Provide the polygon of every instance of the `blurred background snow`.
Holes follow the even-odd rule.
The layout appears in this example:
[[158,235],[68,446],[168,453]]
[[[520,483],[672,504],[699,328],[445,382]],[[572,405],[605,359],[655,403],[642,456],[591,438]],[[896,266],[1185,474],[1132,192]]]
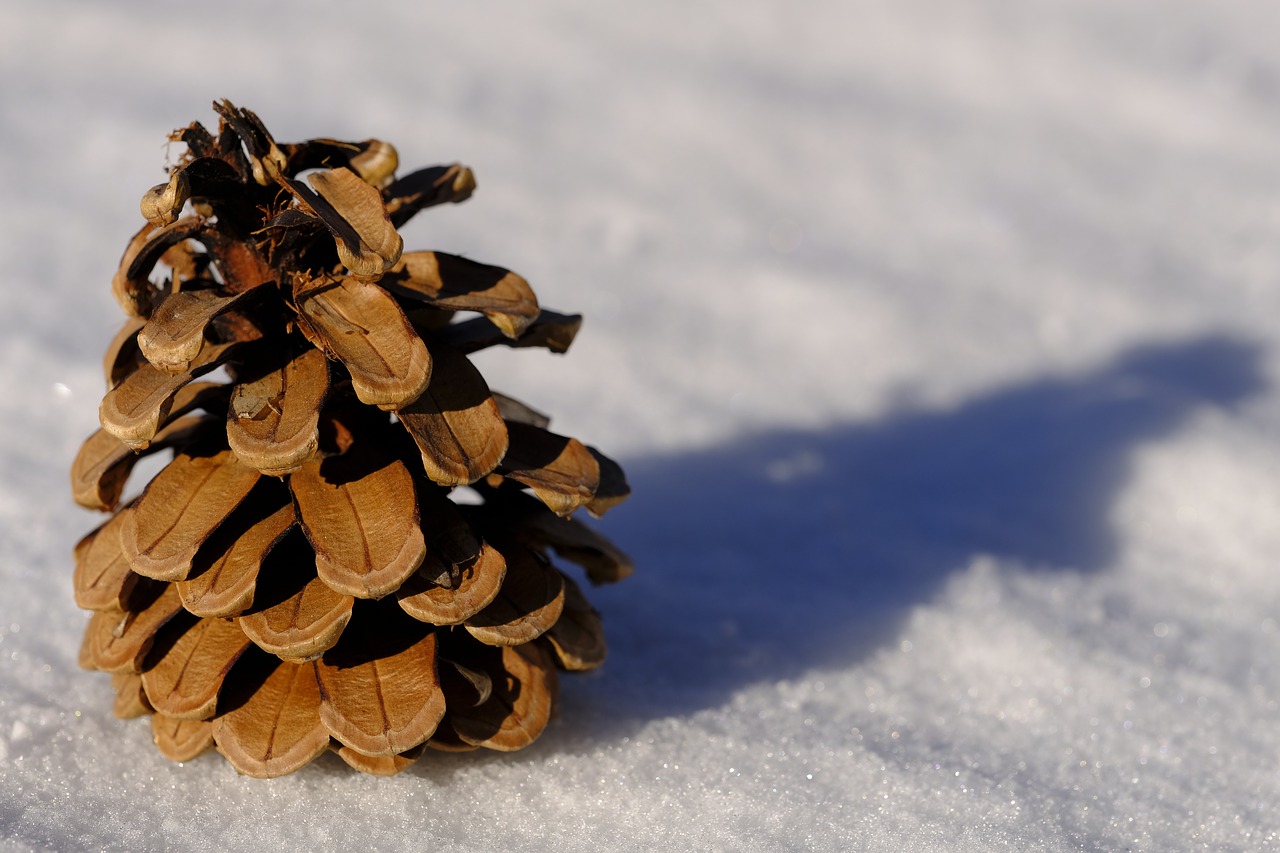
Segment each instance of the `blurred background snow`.
[[[0,840],[10,848],[440,849],[1260,850],[1279,844],[1280,654],[1280,156],[1280,7],[1263,0],[821,0],[622,4],[223,2],[201,6],[63,1],[0,8],[0,245],[5,257],[0,347]],[[404,168],[460,160],[474,167],[481,188],[466,205],[428,211],[405,230],[406,247],[456,252],[521,271],[548,307],[587,315],[569,357],[505,350],[480,359],[491,383],[554,415],[556,428],[600,446],[626,465],[637,494],[600,524],[636,557],[637,575],[591,597],[605,615],[612,655],[602,673],[563,681],[563,712],[536,746],[516,755],[431,755],[394,780],[363,778],[330,757],[279,781],[241,779],[215,755],[174,766],[154,752],[146,724],[112,719],[108,679],[75,668],[83,616],[72,602],[70,546],[96,521],[69,501],[65,469],[96,421],[101,352],[120,322],[108,286],[146,188],[162,180],[170,129],[213,118],[210,101],[224,97],[256,110],[279,139],[380,137],[397,144]]]

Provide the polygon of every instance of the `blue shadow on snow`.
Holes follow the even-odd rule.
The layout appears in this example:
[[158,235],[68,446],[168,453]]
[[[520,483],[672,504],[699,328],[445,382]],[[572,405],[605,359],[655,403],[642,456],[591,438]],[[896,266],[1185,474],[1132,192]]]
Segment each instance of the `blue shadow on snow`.
[[[625,582],[588,593],[605,614],[612,654],[602,672],[583,682],[563,678],[567,713],[593,731],[713,707],[747,684],[800,676],[813,667],[847,665],[893,641],[911,606],[931,600],[948,575],[982,553],[1015,560],[1035,571],[1091,572],[1107,568],[1117,555],[1118,541],[1107,519],[1114,499],[1126,483],[1134,449],[1172,433],[1201,407],[1236,405],[1264,389],[1257,346],[1220,336],[1133,349],[1095,372],[1063,378],[1045,378],[987,394],[945,411],[916,412],[819,432],[777,431],[747,437],[712,450],[625,462],[635,495],[599,525],[636,559],[637,572]],[[574,739],[569,721],[559,736]]]

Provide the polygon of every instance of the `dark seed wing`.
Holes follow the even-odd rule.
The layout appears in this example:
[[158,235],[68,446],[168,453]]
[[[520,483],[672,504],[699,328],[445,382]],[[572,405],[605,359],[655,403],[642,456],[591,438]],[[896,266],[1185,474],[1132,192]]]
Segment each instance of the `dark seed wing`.
[[112,282],[112,292],[121,308],[131,317],[148,317],[159,296],[157,289],[148,279],[149,273],[161,256],[172,246],[198,232],[205,222],[199,216],[187,216],[160,228],[148,223],[136,233],[126,249]]
[[550,424],[551,420],[549,416],[516,399],[498,392],[493,392],[493,396],[498,405],[500,413],[504,422],[526,424],[545,430]]
[[477,185],[471,169],[456,162],[448,166],[437,166],[413,172],[394,182],[385,190],[386,208],[393,224],[399,227],[409,220],[415,213],[429,206],[446,203],[459,203],[469,198]]
[[452,324],[441,330],[440,339],[465,353],[471,353],[490,347],[500,345],[516,348],[545,348],[555,353],[563,353],[568,350],[581,326],[582,315],[566,315],[543,309],[532,322],[515,338],[509,337],[486,316]]
[[587,449],[596,460],[600,473],[599,482],[586,505],[588,512],[595,517],[601,517],[610,509],[624,501],[632,493],[622,468],[616,462],[593,447],[588,446]]

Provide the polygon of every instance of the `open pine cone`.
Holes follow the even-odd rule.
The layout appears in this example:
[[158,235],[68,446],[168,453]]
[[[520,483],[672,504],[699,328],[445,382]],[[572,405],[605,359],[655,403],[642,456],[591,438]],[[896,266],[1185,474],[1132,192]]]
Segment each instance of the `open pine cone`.
[[[102,428],[85,442],[72,468],[73,494],[82,506],[115,513],[76,546],[75,592],[78,605],[93,612],[79,662],[113,674],[118,717],[151,714],[155,742],[165,757],[184,762],[214,745],[241,772],[260,777],[290,773],[330,748],[358,770],[385,775],[404,769],[429,746],[444,750],[521,749],[544,730],[556,701],[557,669],[590,670],[605,659],[600,621],[575,582],[551,563],[551,552],[583,567],[592,583],[619,580],[633,569],[627,556],[570,514],[582,506],[597,516],[629,494],[621,468],[594,449],[547,430],[547,417],[490,389],[466,355],[494,345],[567,350],[582,318],[541,310],[525,279],[504,269],[436,252],[403,253],[397,228],[424,207],[467,199],[476,183],[463,165],[428,168],[396,180],[397,152],[382,141],[276,143],[255,114],[223,101],[216,138],[197,122],[172,134],[187,150],[168,180],[141,200],[146,223],[130,242],[111,286],[128,319],[106,353]],[[117,509],[136,459],[164,448],[174,455],[138,498]],[[467,485],[468,501],[451,491]]]

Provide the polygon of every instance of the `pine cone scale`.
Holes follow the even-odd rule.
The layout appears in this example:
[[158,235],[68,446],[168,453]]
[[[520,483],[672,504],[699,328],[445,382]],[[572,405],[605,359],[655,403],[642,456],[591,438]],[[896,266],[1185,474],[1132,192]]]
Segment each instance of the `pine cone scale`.
[[208,456],[179,453],[148,486],[134,510],[125,519],[121,531],[122,551],[136,573],[158,580],[184,580],[190,572],[199,547],[249,494],[261,476],[257,470],[240,464],[227,449]]
[[[421,571],[403,584],[397,592],[400,607],[410,616],[420,621],[444,626],[461,624],[486,608],[497,596],[506,576],[506,561],[498,551],[486,543],[464,572],[459,581],[446,586],[438,583]],[[437,560],[434,565],[448,572]]]
[[464,356],[439,345],[432,351],[434,367],[430,384],[416,401],[397,411],[397,418],[418,446],[427,476],[436,483],[445,486],[469,485],[492,472],[507,453],[509,442],[505,421],[482,376]]
[[164,624],[182,612],[181,601],[172,585],[165,584],[157,595],[154,590],[140,594],[135,591],[138,602],[131,601],[127,611],[98,611],[90,622],[92,659],[95,667],[108,673],[141,672],[144,657],[151,648],[155,635]]
[[195,615],[205,617],[228,617],[244,612],[253,603],[260,568],[271,552],[296,524],[295,508],[291,502],[280,505],[267,496],[256,501],[252,495],[223,523],[198,552],[189,577],[176,583],[184,608]]
[[184,373],[188,370],[205,343],[204,337],[206,330],[216,317],[230,309],[245,296],[245,292],[224,294],[211,290],[184,290],[167,295],[149,318],[138,334],[137,340],[140,351],[153,366],[171,373]]
[[406,255],[390,269],[380,283],[392,293],[403,298],[421,302],[439,309],[480,311],[508,338],[518,338],[539,316],[540,308],[534,292],[524,278],[508,270],[440,252],[414,252]]
[[343,456],[309,463],[289,478],[303,529],[315,550],[317,573],[335,590],[361,598],[379,598],[397,588],[419,568],[425,556],[425,539],[421,530],[412,478],[402,461],[352,450]]
[[263,597],[263,609],[255,609],[237,618],[240,629],[260,648],[284,659],[301,661],[313,659],[336,645],[352,616],[355,597],[337,591],[318,577],[313,569],[300,560],[287,568],[295,575],[286,585],[284,597],[272,604],[277,596],[269,593]]
[[227,420],[227,439],[232,452],[246,464],[269,476],[278,476],[296,471],[319,450],[319,416],[329,385],[328,362],[320,351],[308,350],[257,380],[238,384],[232,394]]
[[375,284],[348,277],[299,291],[296,295],[303,319],[327,353],[341,361],[351,374],[352,386],[363,404],[393,409],[412,403],[426,388],[431,375],[432,363],[428,350],[393,298]]
[[390,653],[382,648],[383,642],[369,640],[367,630],[353,631],[314,664],[323,698],[320,709],[321,721],[331,734],[349,748],[371,757],[389,757],[419,746],[433,734],[446,709],[445,697],[440,689],[436,666],[436,633],[423,624],[408,639],[394,644]]
[[513,646],[529,643],[549,630],[559,620],[564,604],[564,586],[562,576],[544,561],[535,558],[533,554],[517,546],[508,549],[506,577],[494,600],[482,610],[466,620],[466,629],[473,637],[489,645]]
[[140,679],[148,702],[158,712],[174,719],[203,720],[213,716],[223,680],[230,668],[251,644],[249,638],[233,623],[218,619],[194,619],[186,626],[176,619],[165,626],[164,633],[169,637],[158,637]]
[[311,665],[285,662],[251,649],[237,667],[241,676],[231,698],[233,707],[212,720],[211,735],[219,750],[240,772],[250,776],[271,777],[293,772],[323,753],[329,747],[329,733],[319,720],[321,696]]
[[83,540],[77,550],[75,571],[73,575],[76,603],[80,608],[92,610],[123,610],[133,588],[141,579],[132,569],[122,550],[120,534],[123,523],[131,511],[126,510],[115,515]]
[[215,745],[211,722],[173,719],[158,713],[152,713],[152,738],[162,755],[176,762],[190,761]]

